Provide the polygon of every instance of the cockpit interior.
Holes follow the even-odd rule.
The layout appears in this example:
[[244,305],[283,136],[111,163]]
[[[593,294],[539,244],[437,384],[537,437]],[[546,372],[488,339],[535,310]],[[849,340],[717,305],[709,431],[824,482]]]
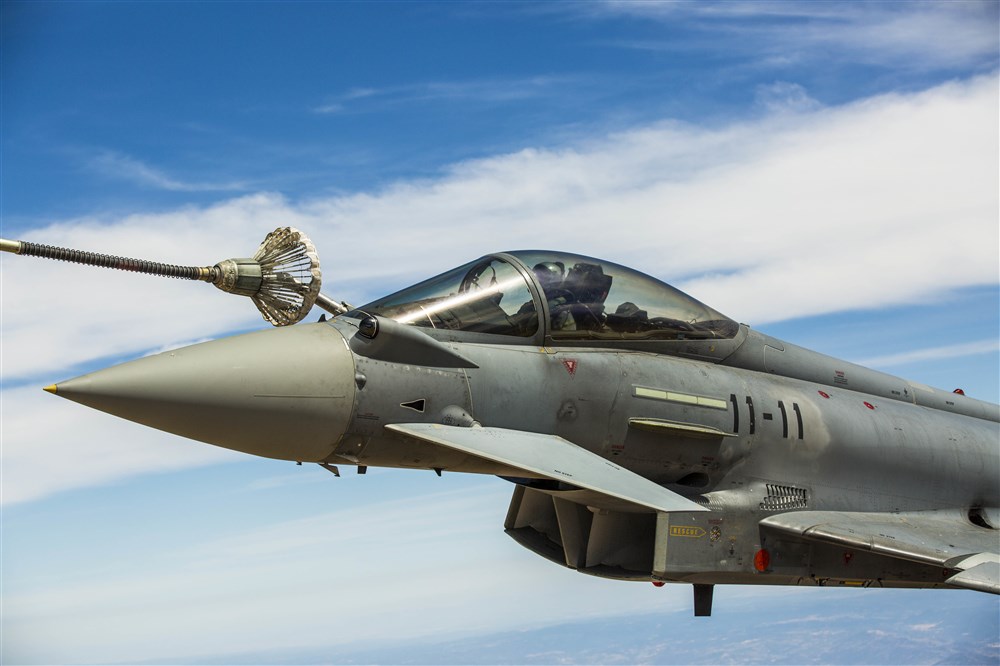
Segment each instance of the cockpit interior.
[[623,266],[584,256],[557,252],[532,250],[489,255],[358,308],[365,313],[391,318],[399,322],[427,328],[528,338],[542,337],[553,342],[577,340],[687,340],[728,339],[737,335],[739,324],[664,282]]

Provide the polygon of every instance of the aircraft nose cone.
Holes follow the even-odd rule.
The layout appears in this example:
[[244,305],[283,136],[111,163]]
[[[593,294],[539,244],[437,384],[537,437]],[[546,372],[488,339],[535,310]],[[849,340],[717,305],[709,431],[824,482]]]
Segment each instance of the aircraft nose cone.
[[329,455],[349,425],[355,394],[353,358],[340,332],[323,323],[265,330],[190,346],[139,359],[63,382],[46,389],[70,400],[148,426],[204,442],[260,456],[297,461],[320,461]]

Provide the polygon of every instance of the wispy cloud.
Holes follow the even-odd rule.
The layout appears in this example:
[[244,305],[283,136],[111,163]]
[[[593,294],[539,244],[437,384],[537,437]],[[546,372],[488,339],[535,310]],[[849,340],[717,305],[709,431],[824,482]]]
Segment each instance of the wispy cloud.
[[771,84],[757,86],[755,93],[755,103],[769,113],[799,113],[819,110],[823,105],[810,96],[805,87],[798,84],[781,81],[777,81]]
[[932,623],[925,623],[910,625],[910,629],[914,631],[921,632],[926,632],[937,628],[942,624],[939,622]]
[[201,337],[196,339],[183,341],[175,341],[170,343],[148,351],[143,355],[150,356],[192,345],[207,342],[212,340],[215,338],[207,337]]
[[3,483],[0,489],[0,504],[7,506],[25,502],[81,487],[106,485],[137,474],[185,469],[241,459],[241,454],[175,437],[91,411],[42,392],[38,386],[2,390],[2,421]]
[[[15,638],[4,653],[14,663],[75,663],[86,653],[88,662],[134,662],[152,657],[170,662],[223,652],[332,646],[347,643],[431,635],[440,637],[564,622],[566,603],[573,603],[576,616],[634,612],[636,606],[664,613],[684,608],[689,600],[681,593],[650,596],[648,586],[630,585],[566,572],[512,543],[500,529],[512,487],[494,478],[479,483],[439,492],[416,492],[404,499],[370,502],[361,513],[353,507],[307,514],[300,518],[248,529],[238,525],[216,525],[217,535],[192,543],[183,539],[161,549],[130,545],[130,554],[141,551],[142,557],[122,557],[111,567],[103,560],[91,567],[76,565],[79,575],[70,581],[44,580],[26,590],[4,590],[4,633]],[[524,607],[524,588],[532,583],[552,591]],[[470,614],[468,596],[491,600]],[[340,484],[340,497],[359,492],[356,485]],[[261,608],[261,580],[267,589],[267,609]],[[414,623],[412,607],[421,607],[422,619]],[[392,602],[387,604],[383,592],[391,587]],[[43,640],[45,636],[60,635],[59,641]]]
[[[696,3],[611,1],[572,6],[563,9],[596,18],[627,17],[661,22],[666,26],[684,22],[695,34],[711,35],[716,45],[720,33],[729,34],[726,49],[756,54],[760,61],[775,65],[804,61],[831,60],[896,67],[931,69],[971,66],[995,67],[1000,55],[997,36],[998,6],[995,2],[962,1],[905,3],[885,2],[700,2]],[[651,50],[696,50],[706,46],[694,36],[682,41],[647,39],[620,43],[621,46]]]
[[[474,256],[499,249],[548,245],[617,260],[670,280],[726,314],[754,324],[818,314],[912,302],[964,286],[996,283],[998,256],[997,82],[993,75],[909,95],[886,95],[842,107],[773,116],[713,129],[665,122],[559,149],[534,149],[456,164],[439,179],[397,183],[380,191],[293,202],[271,193],[240,197],[211,206],[109,219],[75,219],[36,230],[39,241],[173,263],[209,265],[229,256],[245,256],[267,232],[284,223],[309,231],[323,257],[348,243],[359,253],[368,247],[381,261],[359,274],[347,260],[325,265],[324,289],[337,298],[359,303]],[[258,318],[248,304],[203,285],[177,282],[15,257],[4,257],[4,311],[4,347],[26,351],[6,356],[4,371],[7,379],[65,368],[88,359],[145,351],[171,341],[195,339],[253,325]],[[50,326],[50,306],[36,293],[62,293],[62,320],[73,323],[73,345],[58,344],[67,331]],[[154,298],[154,307],[136,309]]]
[[246,189],[246,184],[241,182],[192,182],[175,179],[164,172],[130,156],[112,150],[103,150],[88,161],[88,168],[106,177],[131,182],[135,184],[150,188],[178,192],[207,192],[238,191]]
[[996,353],[1000,350],[1000,340],[993,339],[917,350],[869,358],[859,361],[861,365],[873,367],[891,367],[926,361],[932,361]]
[[514,102],[554,95],[573,79],[566,77],[552,77],[539,76],[517,79],[499,79],[476,81],[438,81],[377,88],[355,88],[340,94],[331,95],[321,104],[312,109],[313,113],[328,114],[357,112],[407,104],[421,104],[439,102],[496,103]]

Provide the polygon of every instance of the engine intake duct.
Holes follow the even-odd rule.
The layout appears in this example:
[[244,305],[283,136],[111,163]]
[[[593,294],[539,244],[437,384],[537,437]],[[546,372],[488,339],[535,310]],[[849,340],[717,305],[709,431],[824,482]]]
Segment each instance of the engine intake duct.
[[535,553],[558,564],[588,574],[611,579],[649,581],[653,566],[653,545],[656,523],[655,514],[593,509],[560,496],[565,491],[534,488],[519,484],[514,491],[505,523],[505,532],[521,545]]

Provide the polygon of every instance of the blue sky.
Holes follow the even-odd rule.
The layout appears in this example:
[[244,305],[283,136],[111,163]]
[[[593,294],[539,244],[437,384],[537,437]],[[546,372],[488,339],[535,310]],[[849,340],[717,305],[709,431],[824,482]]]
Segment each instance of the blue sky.
[[[996,402],[1000,393],[998,2],[830,3],[73,3],[4,1],[0,7],[0,218],[2,236],[193,265],[248,253],[278,225],[296,225],[315,238],[324,265],[324,293],[361,303],[490,251],[538,246],[597,255],[664,278],[731,316],[789,341],[922,382]],[[689,589],[615,583],[569,573],[522,550],[501,532],[510,489],[498,479],[377,470],[335,479],[319,468],[255,459],[142,429],[43,394],[39,386],[178,344],[264,327],[249,304],[201,286],[40,262],[2,256],[1,439],[3,663],[232,660],[283,650],[331,650],[365,641],[436,640],[605,616],[667,614],[688,630]],[[717,592],[717,606],[775,608],[830,603],[829,591],[733,588]],[[875,619],[902,605],[927,609],[912,631],[925,632],[945,591],[867,593]],[[982,611],[973,638],[998,636],[996,598],[970,594],[968,606]]]

